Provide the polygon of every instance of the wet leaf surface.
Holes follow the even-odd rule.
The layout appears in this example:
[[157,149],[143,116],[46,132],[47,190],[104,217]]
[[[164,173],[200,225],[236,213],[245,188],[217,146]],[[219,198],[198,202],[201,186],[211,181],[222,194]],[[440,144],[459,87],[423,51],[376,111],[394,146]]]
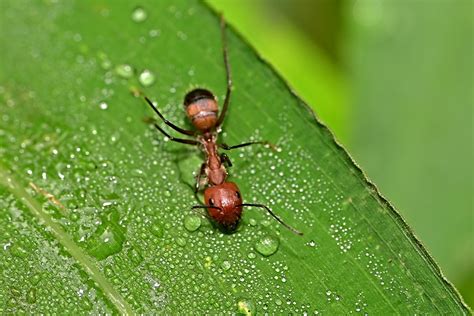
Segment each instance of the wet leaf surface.
[[149,125],[151,112],[137,94],[143,92],[156,102],[169,121],[188,127],[181,104],[184,93],[197,86],[208,88],[222,100],[226,89],[218,17],[200,2],[182,0],[134,3],[94,1],[44,2],[12,1],[2,4],[0,37],[5,46],[1,51],[0,92],[0,196],[1,257],[0,310],[7,313],[207,313],[379,313],[420,314],[468,312],[458,296],[394,210],[380,196],[329,133],[277,75],[231,30],[227,31],[235,88],[221,139],[230,145],[251,140],[268,140],[279,146],[277,151],[258,146],[228,153],[234,165],[230,170],[231,179],[240,185],[245,202],[268,204],[283,220],[305,233],[303,237],[292,234],[258,209],[246,209],[237,233],[224,235],[206,219],[192,218],[191,206],[198,203],[192,194],[193,176],[203,157],[198,149],[170,143]]

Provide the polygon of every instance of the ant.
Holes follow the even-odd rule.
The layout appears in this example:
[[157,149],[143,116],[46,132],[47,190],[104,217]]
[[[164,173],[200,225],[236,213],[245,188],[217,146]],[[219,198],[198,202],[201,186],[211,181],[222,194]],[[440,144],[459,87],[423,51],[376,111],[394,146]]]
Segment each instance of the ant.
[[267,142],[263,141],[248,142],[233,146],[229,146],[223,143],[217,143],[217,137],[228,109],[232,88],[232,83],[230,67],[228,59],[225,31],[226,24],[222,16],[220,25],[223,47],[223,55],[226,72],[227,86],[222,112],[218,116],[218,106],[216,98],[209,90],[198,88],[191,91],[185,95],[184,106],[188,117],[196,130],[187,130],[174,125],[163,116],[149,98],[144,97],[148,104],[167,126],[184,135],[194,137],[194,139],[177,138],[170,135],[157,124],[153,125],[171,141],[195,146],[201,145],[207,158],[202,164],[199,172],[196,177],[195,195],[202,186],[207,186],[204,192],[205,205],[195,205],[191,209],[207,209],[209,217],[215,221],[225,232],[233,232],[237,227],[241,218],[243,207],[256,207],[265,209],[275,220],[294,233],[299,235],[303,234],[285,223],[266,206],[262,204],[244,203],[238,186],[233,182],[225,181],[228,175],[225,165],[231,168],[232,164],[226,153],[218,154],[218,148],[229,150],[240,148],[256,144],[271,145]]

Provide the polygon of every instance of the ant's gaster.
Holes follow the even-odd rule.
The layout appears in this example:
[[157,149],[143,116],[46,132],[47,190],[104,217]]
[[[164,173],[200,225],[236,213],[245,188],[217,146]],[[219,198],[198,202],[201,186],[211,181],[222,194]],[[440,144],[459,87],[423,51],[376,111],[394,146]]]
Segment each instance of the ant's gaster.
[[226,70],[227,88],[222,110],[220,114],[215,96],[209,91],[205,89],[194,89],[185,95],[184,104],[187,115],[193,125],[197,131],[183,129],[166,120],[153,103],[145,96],[145,100],[165,124],[181,134],[194,137],[194,139],[176,138],[170,135],[157,124],[153,125],[170,140],[176,142],[192,145],[201,145],[206,157],[196,178],[195,193],[202,187],[206,187],[204,193],[205,204],[193,206],[192,209],[207,209],[208,216],[218,224],[226,231],[231,232],[235,230],[239,224],[244,206],[263,208],[276,220],[295,234],[302,235],[299,231],[286,224],[266,206],[262,204],[244,203],[239,188],[235,183],[226,181],[227,175],[226,164],[229,168],[232,164],[227,154],[218,154],[218,148],[230,150],[256,144],[271,145],[265,141],[249,142],[233,146],[217,142],[218,131],[225,117],[229,104],[232,87],[230,67],[228,60],[227,47],[225,32],[225,21],[221,17],[221,31],[223,46],[224,65]]

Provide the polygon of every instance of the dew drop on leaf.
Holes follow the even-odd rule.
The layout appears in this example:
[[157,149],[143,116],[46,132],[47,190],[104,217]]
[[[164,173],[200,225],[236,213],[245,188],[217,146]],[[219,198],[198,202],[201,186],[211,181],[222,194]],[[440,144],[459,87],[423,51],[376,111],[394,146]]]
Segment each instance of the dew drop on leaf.
[[134,22],[139,23],[145,21],[147,18],[147,12],[141,7],[136,7],[132,12],[132,13],[131,17]]
[[264,256],[269,256],[273,254],[278,250],[279,244],[279,240],[275,237],[268,235],[261,238],[257,241],[255,245],[255,249],[261,254]]
[[181,237],[178,237],[176,241],[176,242],[179,246],[184,247],[186,244],[186,239]]
[[244,316],[256,315],[256,308],[255,303],[248,299],[240,299],[237,304],[238,310],[237,316],[238,315],[246,315]]
[[99,107],[101,108],[99,109],[106,110],[108,108],[108,104],[105,102],[100,102]]
[[36,288],[32,288],[27,292],[26,299],[27,303],[32,304],[34,304],[36,301]]
[[151,86],[155,81],[155,76],[150,70],[146,69],[139,74],[139,75],[138,79],[140,83],[141,84],[145,87]]
[[163,237],[163,232],[164,234],[163,228],[158,224],[156,223],[151,226],[151,233],[155,236],[159,238]]
[[184,218],[184,225],[187,230],[191,232],[196,231],[201,225],[201,220],[198,216],[192,215],[186,215]]
[[227,271],[228,270],[231,268],[231,263],[228,261],[223,261],[221,265],[222,269]]
[[133,75],[133,69],[130,65],[126,64],[121,64],[117,66],[116,65],[115,70],[116,74],[120,76],[120,77],[127,78],[127,79],[132,77]]

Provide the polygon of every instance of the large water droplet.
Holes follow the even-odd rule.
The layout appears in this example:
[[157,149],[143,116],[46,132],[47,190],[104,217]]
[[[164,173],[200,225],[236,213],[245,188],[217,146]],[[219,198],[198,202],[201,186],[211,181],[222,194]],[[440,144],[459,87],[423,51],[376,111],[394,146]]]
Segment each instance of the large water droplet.
[[102,260],[113,254],[120,252],[122,249],[122,245],[125,239],[124,235],[120,230],[113,226],[108,226],[102,229],[102,233],[95,240],[91,242],[91,245],[88,249],[88,253],[93,256],[100,260]]
[[132,13],[131,17],[134,22],[139,23],[145,21],[147,18],[147,12],[141,7],[136,7],[132,12]]
[[247,299],[240,299],[237,304],[238,310],[238,315],[247,315],[245,316],[255,315],[256,313],[256,307],[254,303],[251,300]]
[[145,87],[147,87],[151,85],[155,82],[155,76],[150,70],[146,69],[139,74],[139,78],[138,79],[141,84]]
[[112,208],[105,214],[101,218],[102,223],[97,228],[93,235],[86,241],[87,249],[88,253],[100,260],[102,260],[113,254],[120,252],[125,239],[123,228],[118,223],[120,219],[120,215],[116,209]]
[[264,256],[269,256],[273,254],[278,250],[279,244],[279,240],[275,237],[268,235],[261,238],[257,241],[255,245],[255,249],[261,254]]
[[115,71],[120,77],[127,78],[127,79],[132,77],[133,75],[133,69],[130,65],[126,64],[121,64],[115,67]]
[[184,218],[184,225],[187,230],[191,232],[196,231],[201,225],[201,220],[198,216],[194,215],[186,215]]

